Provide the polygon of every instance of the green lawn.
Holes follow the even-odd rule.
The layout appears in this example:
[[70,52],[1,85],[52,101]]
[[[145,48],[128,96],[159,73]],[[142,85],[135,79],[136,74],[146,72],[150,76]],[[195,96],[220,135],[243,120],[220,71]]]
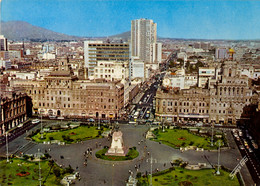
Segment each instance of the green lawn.
[[[0,163],[0,185],[18,185],[16,186],[25,185],[23,186],[30,185],[39,185],[39,167],[38,162],[30,162],[25,160],[17,159],[11,159],[14,161],[11,163],[6,163],[6,160],[1,160]],[[45,160],[40,163],[41,167],[42,183],[46,179],[45,185],[60,185],[60,180],[62,179],[62,175],[57,179],[55,175],[51,172],[47,178],[50,168],[49,164],[48,166],[49,161]],[[24,172],[22,171],[31,173],[27,176],[21,177],[16,174],[19,173]],[[62,173],[62,169],[60,168],[55,164],[54,165],[55,169],[59,169]],[[19,167],[18,164],[22,164]]]
[[[153,174],[152,180],[153,180],[152,184],[155,186],[163,185],[172,186],[176,186],[185,185],[184,182],[186,182],[188,186],[190,182],[191,184],[189,185],[197,186],[208,185],[213,186],[217,186],[221,185],[226,186],[238,186],[240,185],[236,176],[233,180],[229,177],[229,172],[223,171],[225,170],[220,170],[221,175],[214,175],[215,170],[211,169],[195,170],[188,170],[181,168],[178,167],[174,169],[176,170],[167,170]],[[147,177],[142,177],[138,179],[139,183],[138,185],[148,185],[150,182],[150,177],[149,175],[147,180]]]
[[45,132],[43,135],[43,139],[41,139],[41,134],[39,133],[35,134],[37,135],[32,136],[32,139],[37,142],[42,143],[43,141],[58,140],[62,142],[70,143],[74,143],[78,141],[83,141],[88,139],[101,138],[102,136],[101,137],[102,132],[108,130],[107,128],[100,127],[102,128],[99,130],[94,126],[82,126],[72,129],[65,130],[54,132],[48,132],[50,133]]
[[189,132],[188,130],[178,129],[165,129],[165,132],[161,132],[163,131],[160,129],[152,132],[156,135],[156,138],[152,140],[154,140],[159,142],[160,141],[163,143],[172,147],[175,148],[190,146],[195,146],[200,148],[209,149],[216,149],[217,147],[218,146],[214,146],[212,147],[210,146],[211,142],[210,143],[211,138],[209,137],[204,137],[198,136]]
[[138,157],[139,153],[134,147],[132,148],[130,148],[126,156],[106,156],[105,154],[108,150],[108,148],[105,148],[97,152],[96,153],[96,157],[102,159],[112,161],[118,161],[131,160],[137,157]]

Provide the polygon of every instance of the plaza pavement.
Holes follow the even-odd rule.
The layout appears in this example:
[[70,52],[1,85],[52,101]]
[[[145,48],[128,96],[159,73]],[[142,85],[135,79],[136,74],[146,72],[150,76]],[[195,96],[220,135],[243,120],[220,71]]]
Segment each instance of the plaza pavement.
[[[133,160],[118,162],[100,160],[95,157],[95,152],[101,149],[105,146],[110,146],[111,141],[106,138],[90,140],[74,144],[61,146],[55,145],[33,144],[25,153],[32,154],[37,152],[37,149],[41,149],[42,153],[46,150],[50,154],[57,164],[61,165],[66,167],[70,165],[74,169],[80,173],[81,179],[76,181],[76,185],[85,185],[89,186],[104,185],[110,185],[121,186],[125,185],[129,175],[129,169],[135,175],[137,171],[144,173],[150,173],[150,164],[146,160],[152,156],[157,161],[153,163],[153,172],[157,169],[162,170],[170,167],[170,161],[180,158],[185,161],[187,161],[191,164],[204,163],[216,165],[217,163],[217,152],[208,152],[210,151],[198,152],[192,150],[181,152],[180,150],[172,148],[163,144],[145,139],[143,134],[150,128],[147,126],[140,126],[120,125],[120,129],[123,133],[124,146],[131,147],[135,146],[139,152],[139,156]],[[237,158],[241,159],[242,158],[229,131],[227,131],[227,136],[231,149],[221,151],[220,165],[221,164],[230,169],[234,168],[238,162]],[[9,145],[9,152],[12,153],[16,151],[20,147],[29,142],[23,138],[27,135],[25,134],[12,141]],[[241,172],[247,185],[253,185],[253,182],[246,166],[245,165]],[[83,154],[88,148],[92,148],[93,150],[92,157],[90,154],[87,162],[87,166],[82,165],[85,158]],[[6,153],[5,146],[0,149],[0,154],[3,155]],[[62,155],[64,159],[59,158]],[[136,170],[135,165],[137,166],[138,170]],[[141,145],[137,145],[139,141]]]

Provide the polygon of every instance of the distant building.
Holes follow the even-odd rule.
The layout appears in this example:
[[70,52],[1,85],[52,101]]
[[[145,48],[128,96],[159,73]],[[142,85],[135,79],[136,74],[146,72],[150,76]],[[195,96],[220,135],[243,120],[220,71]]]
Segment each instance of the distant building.
[[228,59],[229,57],[228,53],[228,49],[224,48],[217,48],[215,51],[215,59]]
[[209,79],[210,79],[216,76],[215,74],[215,70],[216,71],[214,67],[199,67],[199,72],[198,83],[198,87],[200,87],[204,88]]
[[137,57],[141,60],[147,62],[151,62],[156,60],[153,60],[153,52],[154,54],[156,50],[157,52],[159,48],[154,45],[152,45],[157,43],[157,24],[152,21],[154,20],[142,19],[138,19],[136,20],[132,20],[131,25],[131,55]]
[[97,65],[94,69],[94,79],[98,79],[103,78],[107,80],[114,81],[121,81],[122,84],[125,84],[129,79],[129,65],[128,61],[97,61]]
[[98,60],[99,61],[129,61],[129,44],[125,43],[104,43],[101,41],[85,41],[84,44],[84,51],[85,67],[88,68],[88,76],[89,78],[93,78],[94,74],[94,69],[97,65]]
[[134,61],[136,62],[132,62],[132,68],[131,72],[132,70],[132,76],[130,77],[135,78],[142,78],[144,81],[145,75],[145,66],[144,62],[140,61]]
[[2,35],[0,35],[0,51],[8,51],[8,43],[6,38]]

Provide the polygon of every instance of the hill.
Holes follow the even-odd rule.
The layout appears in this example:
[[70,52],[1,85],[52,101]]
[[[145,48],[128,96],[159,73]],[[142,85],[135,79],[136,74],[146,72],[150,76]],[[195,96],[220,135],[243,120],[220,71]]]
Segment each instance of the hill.
[[8,40],[19,41],[30,41],[28,40],[35,41],[48,41],[46,40],[53,41],[72,40],[78,40],[83,38],[77,37],[55,32],[47,29],[32,25],[26,22],[22,21],[9,21],[7,22],[2,22],[2,35],[4,35]]

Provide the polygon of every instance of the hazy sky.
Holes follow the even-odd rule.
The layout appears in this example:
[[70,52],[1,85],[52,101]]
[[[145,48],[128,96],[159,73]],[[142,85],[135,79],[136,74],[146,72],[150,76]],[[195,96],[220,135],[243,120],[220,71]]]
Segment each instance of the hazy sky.
[[260,39],[260,1],[194,1],[188,0],[184,1],[178,0],[174,1],[166,0],[162,1],[126,0],[115,0],[113,1],[103,0],[14,0],[2,0],[2,21],[18,20],[25,21],[37,26],[43,27],[54,31],[72,35],[83,36],[108,36],[131,30],[131,20],[142,18],[153,19],[157,24],[157,29],[158,35],[163,37],[182,38],[215,39]]

